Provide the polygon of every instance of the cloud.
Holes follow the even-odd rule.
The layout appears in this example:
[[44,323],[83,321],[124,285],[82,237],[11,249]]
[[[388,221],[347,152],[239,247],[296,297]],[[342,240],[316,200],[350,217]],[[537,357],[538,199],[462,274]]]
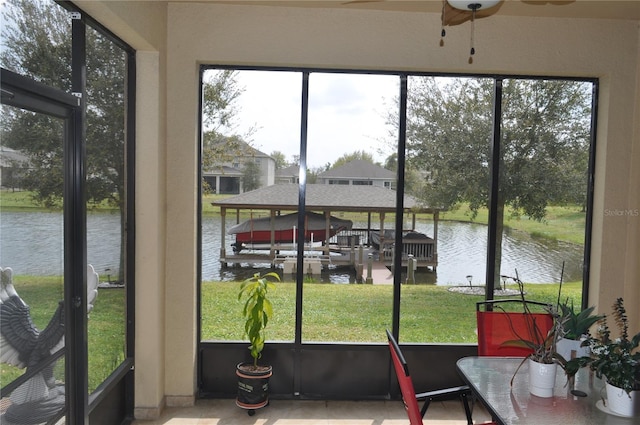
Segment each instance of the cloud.
[[[382,139],[386,138],[390,129],[385,123],[388,109],[397,95],[399,82],[397,76],[332,73],[311,73],[309,80],[309,111],[307,160],[310,168],[319,167],[333,162],[344,154],[365,150],[381,162],[385,158],[376,152],[383,147]],[[238,81],[245,90],[239,100],[240,111],[238,132],[245,135],[252,128],[256,129],[250,138],[254,146],[266,153],[281,151],[290,160],[299,153],[302,94],[302,73],[285,71],[240,71]]]

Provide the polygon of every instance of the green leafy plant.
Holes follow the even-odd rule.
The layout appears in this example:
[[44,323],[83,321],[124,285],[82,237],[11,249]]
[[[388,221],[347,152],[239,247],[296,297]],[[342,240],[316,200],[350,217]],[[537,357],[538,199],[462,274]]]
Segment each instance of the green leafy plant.
[[562,316],[562,322],[564,334],[564,338],[577,341],[583,336],[588,334],[590,329],[595,323],[604,318],[604,315],[594,315],[593,313],[595,306],[576,312],[574,308],[573,299],[570,305],[568,299],[563,304],[559,304]]
[[249,349],[254,360],[253,367],[258,368],[258,360],[261,356],[265,341],[265,330],[269,321],[273,314],[273,306],[268,297],[268,292],[275,288],[275,284],[267,279],[270,278],[280,281],[279,275],[274,272],[269,272],[261,276],[257,273],[242,282],[238,296],[239,301],[246,297],[243,309],[243,316],[245,319],[245,324],[244,331],[249,340],[250,344]]
[[640,344],[640,332],[629,338],[628,320],[622,298],[617,298],[612,307],[612,315],[619,333],[619,337],[612,339],[606,316],[601,320],[595,337],[589,337],[582,345],[590,345],[591,355],[570,360],[565,369],[568,376],[573,376],[582,367],[590,367],[599,378],[605,377],[608,383],[616,387],[623,389],[628,393],[634,390],[640,390],[640,352],[637,348]]

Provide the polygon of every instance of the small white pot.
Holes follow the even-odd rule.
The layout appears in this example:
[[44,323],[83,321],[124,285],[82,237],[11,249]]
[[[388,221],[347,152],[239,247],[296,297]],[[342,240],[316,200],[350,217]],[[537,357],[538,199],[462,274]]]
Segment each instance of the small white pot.
[[530,393],[536,396],[545,398],[552,397],[555,384],[557,368],[557,364],[547,364],[539,363],[531,359],[528,360],[529,372]]
[[582,340],[574,340],[563,338],[556,342],[556,352],[562,356],[567,361],[573,358],[572,355],[572,351],[575,351],[575,358],[589,356],[590,352],[589,346],[581,347]]
[[622,416],[632,417],[640,415],[640,391],[637,390],[627,394],[625,390],[614,386],[606,382],[607,406],[612,413]]

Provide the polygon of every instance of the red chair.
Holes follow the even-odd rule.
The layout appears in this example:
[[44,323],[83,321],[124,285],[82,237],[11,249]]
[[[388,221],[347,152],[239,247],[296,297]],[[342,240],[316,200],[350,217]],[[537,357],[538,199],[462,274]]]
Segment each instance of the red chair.
[[[391,356],[405,406],[409,419],[411,425],[423,425],[422,417],[423,418],[432,400],[448,398],[455,396],[459,397],[463,403],[467,419],[469,425],[473,424],[470,406],[467,398],[471,393],[469,386],[462,386],[420,393],[416,394],[414,388],[411,377],[409,373],[408,366],[396,341],[388,329],[387,334]],[[425,400],[422,409],[418,408],[418,400]]]
[[[524,312],[523,301],[517,299],[505,299],[501,300],[490,300],[477,302],[477,312],[478,356],[525,357],[532,353],[531,349],[523,347],[501,346],[505,341],[522,339],[536,342],[543,340],[553,325],[553,317],[548,313]],[[533,301],[524,301],[529,306],[547,307],[549,304]],[[521,311],[506,311],[504,306],[509,304],[513,305],[518,304]]]

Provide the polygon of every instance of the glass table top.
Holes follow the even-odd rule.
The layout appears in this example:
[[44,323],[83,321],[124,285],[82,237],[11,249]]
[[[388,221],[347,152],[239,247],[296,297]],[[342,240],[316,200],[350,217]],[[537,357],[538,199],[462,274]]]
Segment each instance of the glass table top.
[[605,403],[606,397],[603,381],[594,376],[590,370],[583,368],[576,376],[573,388],[568,382],[563,370],[558,366],[553,398],[542,398],[531,395],[529,391],[529,380],[528,365],[525,361],[513,380],[513,387],[510,383],[515,371],[522,362],[522,358],[486,357],[467,357],[457,361],[457,367],[462,377],[476,394],[498,422],[503,424],[534,425],[623,425],[640,424],[640,417],[626,418],[609,413]]

